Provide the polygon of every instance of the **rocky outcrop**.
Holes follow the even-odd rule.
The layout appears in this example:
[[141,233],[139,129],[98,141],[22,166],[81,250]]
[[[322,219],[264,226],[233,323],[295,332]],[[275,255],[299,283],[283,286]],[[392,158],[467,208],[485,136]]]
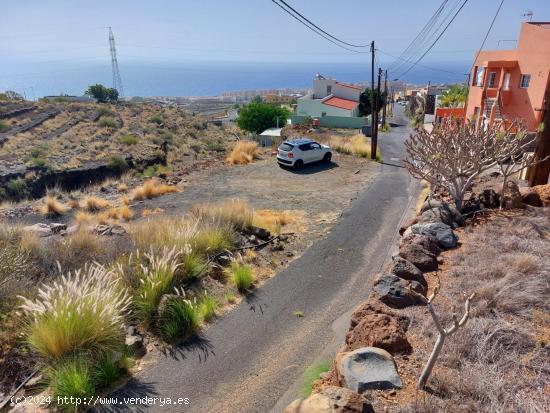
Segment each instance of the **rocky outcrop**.
[[408,244],[414,244],[419,245],[433,254],[437,255],[441,253],[441,249],[438,244],[437,240],[434,236],[427,234],[414,234],[411,232],[401,237],[399,245],[402,246]]
[[411,346],[406,337],[406,332],[410,321],[408,317],[402,316],[392,316],[388,314],[368,314],[346,335],[346,350],[351,351],[364,347],[376,347],[381,348],[387,351],[391,354],[408,353],[411,351]]
[[415,281],[406,281],[392,274],[381,274],[375,282],[373,286],[373,291],[381,302],[393,308],[403,308],[408,306],[417,305],[422,303],[418,296],[410,291],[411,290],[421,294],[426,294],[426,288],[421,284]]
[[374,411],[363,396],[346,388],[334,386],[326,386],[321,393],[315,393],[304,400],[298,399],[294,401],[284,409],[283,413],[374,413]]
[[521,190],[522,196],[522,202],[527,205],[529,205],[535,207],[542,207],[543,203],[540,197],[539,193],[530,188],[526,188],[528,189],[523,189]]
[[417,244],[404,244],[399,247],[399,251],[398,255],[411,263],[415,266],[420,270],[424,272],[435,271],[438,267],[437,259],[436,255],[427,250],[421,246]]
[[392,265],[390,269],[391,273],[403,279],[407,280],[416,281],[425,286],[427,286],[427,282],[422,273],[415,265],[403,258],[398,256],[394,256]]
[[338,372],[344,386],[349,389],[360,394],[368,390],[384,390],[397,388],[398,389],[402,387],[402,381],[397,371],[397,367],[393,358],[388,352],[382,349],[373,347],[364,347],[350,352],[340,353],[337,357],[337,366]]
[[43,223],[39,223],[29,226],[23,227],[23,231],[29,233],[36,235],[42,238],[47,237],[64,232],[67,228],[66,224],[58,223],[49,223],[51,224]]
[[436,238],[439,246],[443,248],[453,248],[457,246],[458,238],[454,233],[452,229],[448,224],[440,223],[421,223],[413,225],[410,229],[413,234],[431,235]]
[[465,222],[461,213],[457,210],[455,206],[442,201],[429,199],[423,205],[421,209],[421,215],[419,219],[419,223],[434,223],[441,222],[455,228],[463,226]]

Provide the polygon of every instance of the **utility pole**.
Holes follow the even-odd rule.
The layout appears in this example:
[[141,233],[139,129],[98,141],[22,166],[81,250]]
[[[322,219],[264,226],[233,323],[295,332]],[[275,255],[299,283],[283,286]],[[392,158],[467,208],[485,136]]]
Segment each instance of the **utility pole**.
[[113,88],[119,92],[119,96],[123,96],[124,92],[122,82],[118,65],[114,34],[111,27],[109,27],[109,40],[111,59],[113,84]]
[[550,155],[550,80],[549,80],[546,87],[545,96],[543,102],[542,111],[540,119],[543,126],[542,130],[538,132],[537,143],[534,156],[539,162],[529,172],[528,178],[530,186],[539,185],[543,185],[547,183],[550,175],[550,158],[543,162],[540,161]]
[[384,128],[386,124],[386,114],[388,102],[388,98],[387,79],[387,70],[385,70],[384,79],[384,102],[382,120],[382,124]]
[[381,81],[382,70],[380,67],[378,70],[377,87],[375,105],[375,129],[374,152],[374,156],[376,156],[377,147],[378,131],[378,113],[380,108],[378,108],[378,104],[380,95]]
[[373,40],[371,43],[371,158],[373,161],[376,157],[376,142],[377,138],[376,134],[377,132],[376,128],[375,107],[375,92],[374,75],[375,53],[375,43]]

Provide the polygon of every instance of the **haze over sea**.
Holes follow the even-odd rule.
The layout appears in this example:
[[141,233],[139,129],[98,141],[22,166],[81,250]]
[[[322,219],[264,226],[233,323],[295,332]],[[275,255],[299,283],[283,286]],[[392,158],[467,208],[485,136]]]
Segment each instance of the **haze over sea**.
[[[364,65],[353,63],[289,63],[273,62],[269,63],[201,61],[175,63],[171,62],[142,63],[137,61],[126,62],[119,58],[119,64],[126,96],[213,96],[228,91],[287,88],[309,88],[315,74],[320,73],[347,82],[370,82],[370,61],[366,56]],[[11,64],[0,69],[0,90],[10,89],[25,93],[27,98],[34,99],[47,95],[56,95],[62,93],[73,95],[81,95],[90,84],[100,83],[110,86],[112,82],[110,60],[105,59],[105,63],[92,63],[36,64],[32,62]],[[452,82],[464,82],[466,78],[464,74],[469,70],[469,62],[432,62],[423,67],[416,67],[408,73],[404,80],[412,84]]]

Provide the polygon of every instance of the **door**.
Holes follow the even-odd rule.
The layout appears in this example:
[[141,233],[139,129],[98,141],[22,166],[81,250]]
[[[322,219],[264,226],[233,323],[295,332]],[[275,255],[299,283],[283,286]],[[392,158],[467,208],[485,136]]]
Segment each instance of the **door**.
[[311,146],[311,144],[307,143],[308,144],[303,144],[299,146],[300,152],[301,150],[300,158],[303,160],[304,164],[307,163],[315,161],[312,159],[313,155],[313,150]]
[[511,75],[508,71],[506,74],[505,72],[503,83],[503,88],[506,92],[507,91],[509,90],[510,80]]
[[320,144],[316,143],[311,143],[311,161],[313,162],[322,160],[324,154]]

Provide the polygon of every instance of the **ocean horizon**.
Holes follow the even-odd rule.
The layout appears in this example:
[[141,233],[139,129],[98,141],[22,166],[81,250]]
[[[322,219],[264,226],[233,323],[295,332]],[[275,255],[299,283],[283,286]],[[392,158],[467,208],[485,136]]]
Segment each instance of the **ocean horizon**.
[[[163,63],[155,64],[133,61],[129,62],[119,61],[125,96],[217,96],[225,92],[236,91],[293,88],[309,88],[316,73],[343,81],[353,83],[370,82],[370,61],[365,60],[365,64],[345,63],[219,62],[214,61],[202,62]],[[62,64],[34,64],[33,62],[5,65],[0,70],[0,90],[14,90],[25,95],[29,99],[35,99],[48,95],[68,94],[81,96],[90,84],[100,83],[110,87],[112,83],[111,67],[108,61],[103,64],[77,64],[69,62]],[[412,69],[403,80],[410,84],[465,82],[469,62],[441,62],[425,64]],[[389,80],[395,78],[395,74],[389,73]]]

